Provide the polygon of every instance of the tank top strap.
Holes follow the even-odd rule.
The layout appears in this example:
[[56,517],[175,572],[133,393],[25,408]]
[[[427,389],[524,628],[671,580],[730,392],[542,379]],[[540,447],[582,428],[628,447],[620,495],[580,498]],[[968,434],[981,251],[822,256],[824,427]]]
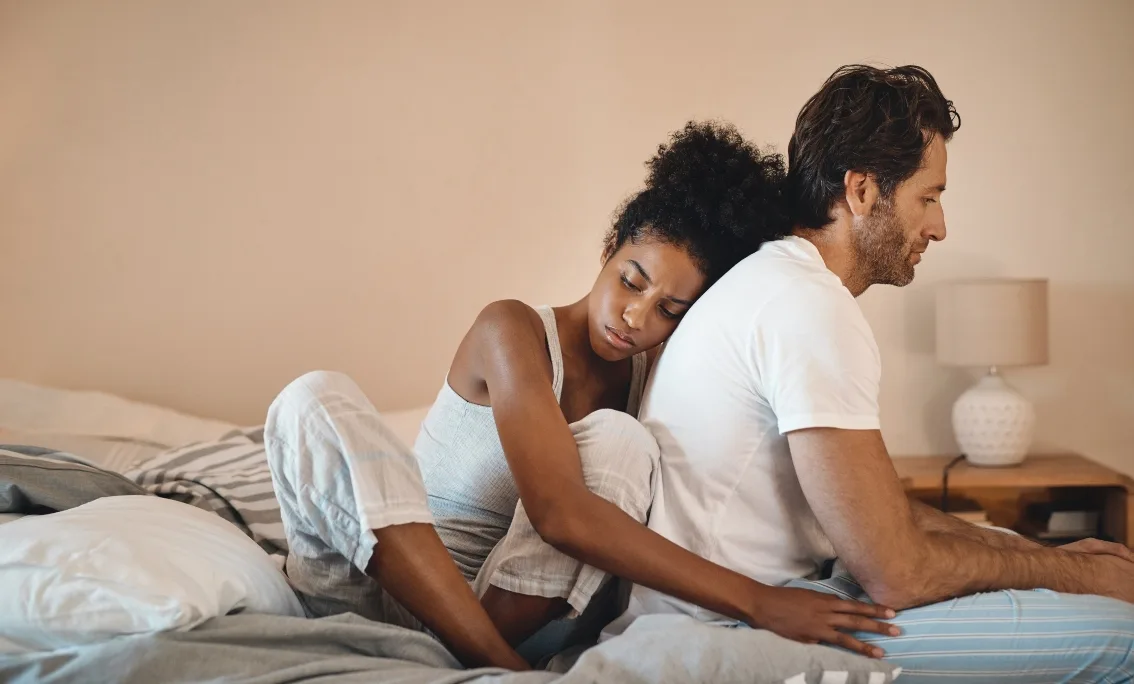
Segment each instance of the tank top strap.
[[551,307],[546,305],[535,307],[543,323],[546,335],[548,349],[552,365],[552,382],[554,392],[557,402],[561,401],[561,397],[563,385],[563,357],[554,312]]

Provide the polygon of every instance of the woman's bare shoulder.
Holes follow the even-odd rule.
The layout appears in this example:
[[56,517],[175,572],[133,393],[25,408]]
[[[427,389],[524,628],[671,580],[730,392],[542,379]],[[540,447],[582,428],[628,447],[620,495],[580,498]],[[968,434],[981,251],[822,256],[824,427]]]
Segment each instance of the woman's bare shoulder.
[[538,312],[532,307],[525,303],[518,300],[497,300],[484,307],[478,315],[469,332],[476,331],[487,333],[490,337],[503,333],[513,334],[535,331],[543,335],[543,326]]

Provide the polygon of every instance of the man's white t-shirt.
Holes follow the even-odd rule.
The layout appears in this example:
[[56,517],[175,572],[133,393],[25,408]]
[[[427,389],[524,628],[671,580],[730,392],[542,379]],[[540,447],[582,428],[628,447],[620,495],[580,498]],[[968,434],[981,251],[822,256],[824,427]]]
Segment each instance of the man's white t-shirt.
[[[803,495],[789,452],[786,433],[805,428],[879,429],[878,393],[881,367],[879,353],[872,332],[852,294],[826,265],[815,246],[798,236],[768,243],[733,268],[696,302],[672,336],[653,370],[639,416],[660,444],[661,458],[649,527],[678,544],[714,562],[773,586],[813,574],[834,552]],[[633,587],[626,618],[649,613],[683,612],[707,621],[723,617],[642,586]]]

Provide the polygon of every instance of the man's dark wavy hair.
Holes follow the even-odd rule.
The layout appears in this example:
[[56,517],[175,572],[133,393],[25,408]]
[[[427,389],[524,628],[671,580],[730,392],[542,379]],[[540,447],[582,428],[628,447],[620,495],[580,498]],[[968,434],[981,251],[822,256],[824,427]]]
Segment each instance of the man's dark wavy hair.
[[831,206],[845,192],[844,181],[846,171],[853,170],[871,174],[878,184],[883,197],[890,197],[899,184],[913,175],[921,165],[924,152],[935,134],[948,141],[961,125],[960,117],[952,102],[945,97],[931,74],[919,66],[904,66],[886,69],[862,65],[847,65],[837,69],[800,111],[788,149],[788,194],[795,224],[807,228],[820,228],[831,222]]

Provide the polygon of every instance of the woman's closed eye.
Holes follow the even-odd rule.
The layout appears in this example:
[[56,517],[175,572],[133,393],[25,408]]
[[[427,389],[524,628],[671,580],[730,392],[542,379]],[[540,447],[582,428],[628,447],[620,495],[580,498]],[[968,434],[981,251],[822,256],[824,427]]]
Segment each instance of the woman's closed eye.
[[[681,317],[684,312],[680,310],[676,310],[672,308],[673,303],[666,301],[658,303],[657,308],[661,315],[668,319],[675,320]],[[635,293],[640,294],[644,292],[645,288],[637,284],[631,280],[631,276],[624,272],[619,274],[621,282],[625,288]]]

